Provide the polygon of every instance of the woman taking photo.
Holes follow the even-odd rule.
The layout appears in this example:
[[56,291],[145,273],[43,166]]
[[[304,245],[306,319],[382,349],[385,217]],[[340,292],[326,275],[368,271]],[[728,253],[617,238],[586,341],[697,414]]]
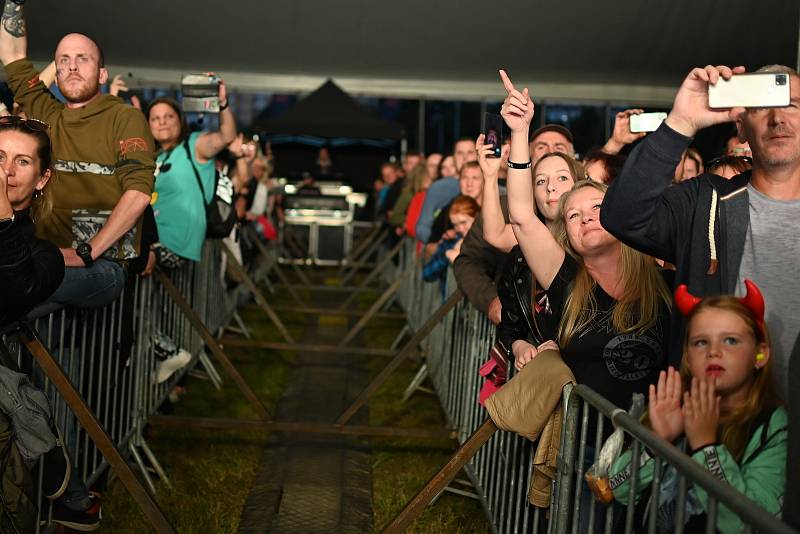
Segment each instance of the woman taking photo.
[[179,103],[170,98],[158,98],[149,105],[146,115],[153,136],[159,149],[156,161],[157,165],[153,206],[160,242],[167,249],[183,258],[199,262],[206,231],[206,206],[212,199],[215,193],[215,164],[214,157],[236,138],[235,118],[228,107],[227,93],[224,83],[220,81],[219,88],[220,114],[220,130],[214,132],[190,133]]

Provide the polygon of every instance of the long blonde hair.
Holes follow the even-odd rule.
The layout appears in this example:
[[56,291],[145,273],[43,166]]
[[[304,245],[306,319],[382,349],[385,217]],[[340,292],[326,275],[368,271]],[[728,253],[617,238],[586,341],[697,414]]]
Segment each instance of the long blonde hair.
[[[621,298],[617,300],[612,313],[612,325],[619,332],[641,332],[654,326],[657,322],[661,306],[671,309],[672,297],[653,259],[621,243],[621,280],[624,290]],[[579,268],[572,288],[566,300],[559,325],[558,336],[559,345],[565,347],[576,333],[587,327],[597,313],[597,302],[594,295],[594,289],[597,283],[590,275],[585,266],[582,258],[571,245],[567,234],[565,220],[567,202],[574,193],[584,188],[591,187],[605,194],[608,188],[605,184],[590,180],[582,180],[577,182],[570,191],[562,195],[559,201],[559,217],[556,222],[555,235],[557,241],[565,251],[577,261]]]
[[[766,364],[759,369],[754,369],[755,377],[745,403],[740,407],[729,412],[720,414],[719,436],[721,441],[738,462],[739,461],[755,428],[755,424],[770,415],[775,408],[783,404],[776,392],[773,379],[772,358],[769,358]],[[765,323],[762,329],[749,310],[735,297],[725,295],[705,298],[687,315],[687,325],[683,348],[683,356],[681,366],[681,376],[684,389],[688,390],[692,378],[688,365],[688,349],[690,326],[693,319],[701,311],[711,309],[724,310],[735,314],[744,320],[754,337],[757,346],[763,343],[770,347],[770,337]]]

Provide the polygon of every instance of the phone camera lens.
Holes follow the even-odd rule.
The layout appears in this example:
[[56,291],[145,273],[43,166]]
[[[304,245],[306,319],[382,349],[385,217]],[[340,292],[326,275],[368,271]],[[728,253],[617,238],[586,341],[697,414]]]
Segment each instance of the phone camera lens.
[[775,82],[776,80],[776,85],[781,86],[783,86],[787,84],[787,76],[784,74],[778,74],[780,75],[776,75]]

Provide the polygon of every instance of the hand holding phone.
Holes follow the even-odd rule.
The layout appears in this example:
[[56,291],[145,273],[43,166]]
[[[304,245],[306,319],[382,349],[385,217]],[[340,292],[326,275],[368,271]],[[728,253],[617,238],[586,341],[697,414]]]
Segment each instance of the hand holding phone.
[[500,116],[490,113],[484,113],[484,125],[485,145],[491,145],[493,149],[493,152],[486,156],[492,158],[500,158],[503,144],[503,121]]
[[726,66],[710,66],[703,68],[696,68],[691,71],[684,80],[676,95],[672,109],[666,120],[667,124],[674,130],[687,137],[694,137],[698,130],[717,124],[732,121],[736,119],[742,108],[721,111],[713,109],[709,105],[708,97],[709,85],[715,85],[721,79],[728,80],[735,74],[745,73],[744,67],[739,66],[732,69]]

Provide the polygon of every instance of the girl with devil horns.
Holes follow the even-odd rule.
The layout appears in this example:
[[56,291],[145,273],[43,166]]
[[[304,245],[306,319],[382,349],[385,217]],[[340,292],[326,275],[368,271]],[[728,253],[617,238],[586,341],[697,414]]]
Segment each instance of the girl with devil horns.
[[[689,455],[720,480],[730,484],[773,514],[781,513],[785,483],[785,466],[787,450],[787,413],[775,391],[771,369],[769,333],[764,322],[764,300],[757,286],[747,279],[747,297],[718,296],[701,299],[689,294],[685,285],[678,286],[675,296],[676,305],[688,321],[680,372],[672,368],[660,373],[658,384],[650,386],[648,420],[651,427],[658,436],[672,442],[684,437]],[[673,532],[677,491],[677,474],[670,468],[662,477],[657,517],[658,532]],[[692,486],[686,500],[685,531],[694,532],[704,528],[710,497],[702,487]],[[631,450],[617,460],[610,473],[610,486],[616,499],[625,505],[629,494]],[[643,450],[637,486],[638,502],[646,502],[642,494],[650,491],[655,464],[648,451]],[[741,532],[744,526],[739,517],[725,507],[719,507],[716,527],[719,532]]]

